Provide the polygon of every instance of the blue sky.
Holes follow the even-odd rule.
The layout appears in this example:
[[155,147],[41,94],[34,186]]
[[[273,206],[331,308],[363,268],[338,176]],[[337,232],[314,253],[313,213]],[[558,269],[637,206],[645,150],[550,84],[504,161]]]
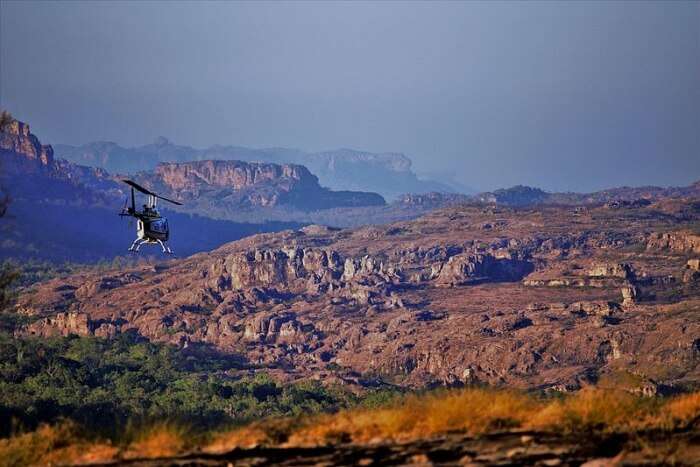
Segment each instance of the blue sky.
[[444,3],[294,2],[0,2],[0,105],[31,125],[43,142],[78,144],[96,140],[112,140],[127,146],[145,144],[162,134],[177,143],[198,146],[222,144],[294,147],[311,151],[342,147],[407,153],[419,173],[441,174],[481,190],[523,183],[548,189],[586,191],[621,185],[683,185],[700,178],[700,2],[448,2]]

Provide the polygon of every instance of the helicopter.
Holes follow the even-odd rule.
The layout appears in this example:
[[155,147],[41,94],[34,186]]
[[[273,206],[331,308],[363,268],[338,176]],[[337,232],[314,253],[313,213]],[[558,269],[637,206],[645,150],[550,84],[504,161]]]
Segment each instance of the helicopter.
[[[125,205],[119,215],[123,217],[125,216],[137,218],[137,237],[127,251],[138,252],[140,247],[144,244],[159,244],[164,254],[174,254],[167,244],[169,237],[169,228],[167,219],[159,214],[156,208],[157,200],[160,199],[176,205],[182,205],[182,203],[163,197],[139,185],[131,180],[125,179],[122,181],[131,187],[131,206]],[[147,202],[143,206],[143,210],[140,211],[136,209],[135,198],[135,190],[147,195]]]

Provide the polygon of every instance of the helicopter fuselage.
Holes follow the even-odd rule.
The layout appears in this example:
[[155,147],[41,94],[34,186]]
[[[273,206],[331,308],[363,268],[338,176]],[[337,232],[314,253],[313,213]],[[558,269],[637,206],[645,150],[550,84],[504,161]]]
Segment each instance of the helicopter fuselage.
[[155,243],[159,240],[164,242],[169,240],[169,228],[167,218],[157,215],[150,214],[146,215],[142,214],[133,215],[137,220],[137,234],[138,238]]
[[[181,205],[181,203],[158,195],[130,180],[122,180],[127,184],[131,186],[131,206],[126,203],[120,214],[122,216],[134,217],[137,221],[137,237],[132,244],[128,251],[137,252],[142,244],[160,244],[164,253],[172,254],[172,250],[168,247],[166,243],[169,239],[169,227],[167,219],[159,214],[156,208],[157,199],[161,199],[167,202],[177,205]],[[136,190],[147,195],[147,201],[142,210],[136,210],[135,191]]]

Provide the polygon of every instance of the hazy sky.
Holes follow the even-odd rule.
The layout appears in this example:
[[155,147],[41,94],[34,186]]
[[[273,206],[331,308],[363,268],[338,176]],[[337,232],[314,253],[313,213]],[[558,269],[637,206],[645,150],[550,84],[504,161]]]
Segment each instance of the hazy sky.
[[313,150],[349,147],[372,151],[401,151],[412,157],[417,172],[444,172],[479,190],[521,183],[559,190],[590,190],[625,184],[684,184],[700,178],[700,2],[581,2],[350,3],[62,2],[1,2],[0,7],[0,105],[30,124],[42,142],[78,144],[96,140],[112,140],[128,146],[148,143],[161,134],[178,143],[202,147],[217,143],[258,147],[282,146]]

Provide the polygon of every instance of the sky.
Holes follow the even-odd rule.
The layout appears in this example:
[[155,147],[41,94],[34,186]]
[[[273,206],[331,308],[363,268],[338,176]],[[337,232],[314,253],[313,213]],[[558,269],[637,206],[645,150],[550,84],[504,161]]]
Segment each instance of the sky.
[[413,160],[417,173],[448,178],[482,191],[524,183],[550,190],[590,191],[620,185],[685,185],[700,178],[700,2],[429,2],[105,2],[0,1],[0,106],[29,124],[43,143],[78,144],[104,139],[128,146],[148,144],[161,134],[176,143],[198,147],[225,144],[259,147],[290,147],[313,151],[345,147],[375,152],[403,152]]

